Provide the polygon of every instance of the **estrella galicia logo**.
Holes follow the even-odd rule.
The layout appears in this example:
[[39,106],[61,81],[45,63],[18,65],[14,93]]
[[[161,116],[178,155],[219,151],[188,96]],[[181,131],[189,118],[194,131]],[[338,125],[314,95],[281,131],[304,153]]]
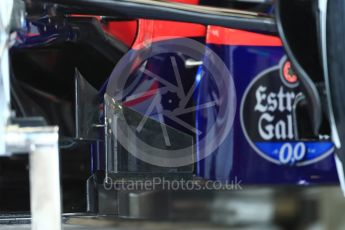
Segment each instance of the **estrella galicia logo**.
[[250,84],[247,88],[242,99],[241,108],[241,123],[243,131],[252,148],[265,159],[274,163],[281,165],[303,166],[311,164],[321,160],[330,155],[334,151],[334,147],[329,137],[324,140],[308,139],[299,139],[294,117],[294,106],[303,94],[303,89],[299,83],[298,77],[293,70],[290,61],[284,56],[278,65],[261,72]]

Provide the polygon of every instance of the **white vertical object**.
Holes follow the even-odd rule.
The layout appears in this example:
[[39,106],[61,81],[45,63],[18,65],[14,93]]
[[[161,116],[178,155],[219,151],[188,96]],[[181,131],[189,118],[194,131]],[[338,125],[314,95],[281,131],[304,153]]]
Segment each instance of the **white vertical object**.
[[9,68],[9,45],[10,35],[9,37],[11,17],[13,9],[13,0],[0,0],[0,115],[1,113],[0,120],[0,155],[4,155],[6,153],[5,142],[5,127],[7,123],[10,116],[10,92],[9,77],[10,73]]

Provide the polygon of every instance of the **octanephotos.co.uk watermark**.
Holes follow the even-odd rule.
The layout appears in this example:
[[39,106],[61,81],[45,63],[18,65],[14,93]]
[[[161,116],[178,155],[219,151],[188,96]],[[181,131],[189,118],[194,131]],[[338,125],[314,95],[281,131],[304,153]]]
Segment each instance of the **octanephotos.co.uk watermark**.
[[105,190],[115,190],[138,191],[152,191],[156,190],[179,191],[218,191],[243,190],[242,182],[239,178],[235,177],[231,180],[221,181],[209,181],[190,179],[167,179],[163,177],[153,177],[149,179],[130,180],[122,178],[123,179],[114,179],[110,177],[105,177],[103,185]]

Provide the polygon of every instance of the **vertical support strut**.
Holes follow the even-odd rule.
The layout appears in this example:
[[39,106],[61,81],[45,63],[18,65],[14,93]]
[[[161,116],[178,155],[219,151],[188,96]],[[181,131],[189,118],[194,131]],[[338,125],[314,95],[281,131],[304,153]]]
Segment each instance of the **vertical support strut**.
[[[59,166],[59,159],[58,144],[57,143],[49,143],[49,145],[38,145],[31,151],[29,156],[30,166],[30,198],[32,222],[32,230],[43,230],[47,229],[52,230],[61,230],[61,206],[60,189]],[[48,135],[56,135],[55,133],[47,134]]]
[[61,200],[59,164],[58,131],[58,127],[28,127],[8,126],[6,132],[6,148],[12,153],[18,153],[29,152],[30,176],[30,197],[32,224],[32,230],[61,230]]
[[11,31],[21,29],[24,23],[25,3],[23,0],[0,0],[0,115],[0,156],[9,156],[15,154],[29,153],[30,165],[30,196],[32,223],[32,230],[61,230],[61,199],[59,167],[58,127],[21,127],[18,125],[11,125],[10,92],[10,67],[9,50],[14,38],[11,34]]

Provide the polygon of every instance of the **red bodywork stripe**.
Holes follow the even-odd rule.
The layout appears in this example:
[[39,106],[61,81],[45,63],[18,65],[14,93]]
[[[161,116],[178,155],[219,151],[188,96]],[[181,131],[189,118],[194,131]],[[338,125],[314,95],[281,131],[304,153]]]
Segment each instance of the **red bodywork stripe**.
[[190,37],[206,37],[206,27],[200,24],[188,23],[171,21],[157,20],[153,20],[139,19],[139,25],[137,37],[132,47],[134,49],[141,49],[149,46],[151,43],[159,41],[179,38]]
[[231,29],[226,28],[217,26],[208,26],[206,40],[208,44],[228,45],[243,46],[282,46],[282,43],[279,37],[251,32],[241,30]]
[[146,92],[145,92],[139,97],[135,99],[128,101],[124,102],[123,104],[128,107],[134,106],[143,102],[147,99],[148,99],[152,97],[157,94],[158,88],[158,83],[156,80]]
[[106,23],[103,27],[105,31],[106,31],[113,36],[124,43],[129,47],[131,47],[135,39],[137,31],[138,24],[138,20],[134,20],[130,21],[111,21]]
[[200,1],[198,0],[171,0],[169,1],[175,2],[189,4],[198,5]]

